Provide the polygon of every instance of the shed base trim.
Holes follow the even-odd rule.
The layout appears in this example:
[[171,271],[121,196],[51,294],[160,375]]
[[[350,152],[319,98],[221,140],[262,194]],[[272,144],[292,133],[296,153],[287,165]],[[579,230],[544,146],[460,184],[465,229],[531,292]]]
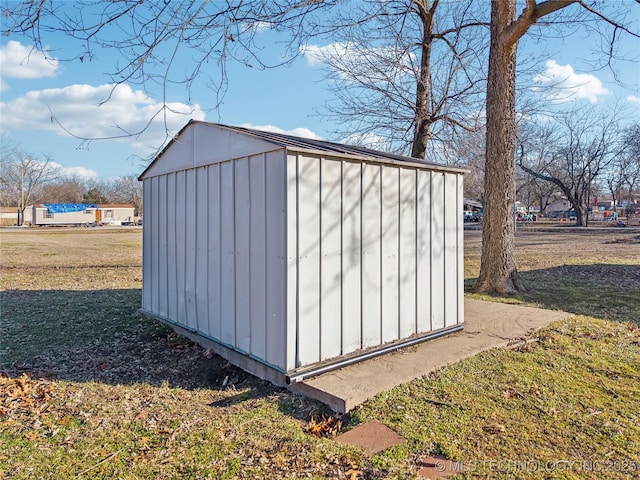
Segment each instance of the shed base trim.
[[402,349],[460,331],[464,328],[464,323],[456,325],[373,348],[365,351],[355,352],[347,356],[285,372],[275,366],[238,351],[185,326],[180,325],[168,319],[141,308],[139,313],[165,324],[181,335],[221,356],[233,364],[249,373],[278,386],[283,387],[301,382],[307,379],[363,361],[387,354]]
[[435,331],[418,337],[414,337],[377,347],[365,352],[361,352],[345,358],[341,358],[320,365],[316,364],[306,368],[302,368],[291,372],[285,377],[287,385],[303,381],[306,379],[360,362],[369,359],[384,355],[400,349],[405,348],[450,334],[460,331],[465,327],[462,323],[454,326]]
[[227,360],[232,364],[253,375],[261,379],[266,380],[281,388],[287,385],[285,372],[278,371],[277,367],[260,361],[248,355],[239,352],[199,333],[195,330],[184,327],[169,320],[144,309],[140,309],[139,313],[165,324],[170,327],[179,334],[184,336],[206,349],[208,349]]

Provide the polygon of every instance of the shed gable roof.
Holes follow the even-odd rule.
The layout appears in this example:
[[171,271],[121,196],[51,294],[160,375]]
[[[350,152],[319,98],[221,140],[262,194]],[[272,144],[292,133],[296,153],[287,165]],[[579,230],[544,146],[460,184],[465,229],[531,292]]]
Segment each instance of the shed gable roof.
[[[149,176],[153,176],[154,165],[170,150],[180,143],[187,130],[200,127],[242,135],[270,144],[277,148],[282,148],[291,151],[306,151],[323,152],[333,156],[344,156],[361,160],[365,159],[376,160],[387,163],[403,164],[462,173],[467,171],[463,169],[430,162],[424,160],[388,152],[384,152],[364,147],[302,137],[247,128],[200,121],[190,120],[154,159],[138,178],[141,180]],[[190,142],[195,142],[195,134],[191,135]]]

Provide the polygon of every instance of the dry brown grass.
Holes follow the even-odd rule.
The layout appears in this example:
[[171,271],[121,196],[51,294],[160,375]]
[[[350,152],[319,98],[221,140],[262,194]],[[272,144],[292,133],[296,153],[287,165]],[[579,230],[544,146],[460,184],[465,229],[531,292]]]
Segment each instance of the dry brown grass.
[[[455,365],[430,377],[379,395],[343,419],[347,428],[372,417],[392,427],[408,439],[408,443],[367,459],[361,452],[304,432],[310,419],[328,418],[329,412],[319,405],[252,377],[139,314],[141,278],[141,230],[104,228],[0,231],[1,322],[0,327],[0,477],[33,478],[348,478],[348,472],[357,472],[357,478],[408,478],[416,474],[416,458],[436,452],[475,467],[461,476],[479,478],[605,478],[593,471],[545,472],[490,471],[475,461],[509,459],[550,461],[592,459],[637,460],[640,449],[640,330],[630,322],[640,318],[640,246],[628,232],[587,235],[538,233],[518,235],[518,260],[532,293],[515,300],[589,314],[543,330],[535,344],[523,351],[494,350]],[[470,284],[479,264],[479,234],[466,232],[466,270]],[[630,472],[606,471],[607,478],[627,478]],[[422,401],[423,397],[442,400],[444,406]]]
[[[0,233],[2,301],[0,399],[5,410],[0,411],[0,474],[18,478],[282,478],[301,475],[322,478],[330,474],[340,479],[356,464],[362,464],[366,477],[382,475],[360,453],[302,432],[310,418],[329,414],[322,405],[305,400],[251,376],[160,325],[139,315],[141,279],[141,231],[137,229],[68,229],[7,230]],[[40,403],[26,403],[14,385],[25,385],[27,389],[46,388],[49,396]]]

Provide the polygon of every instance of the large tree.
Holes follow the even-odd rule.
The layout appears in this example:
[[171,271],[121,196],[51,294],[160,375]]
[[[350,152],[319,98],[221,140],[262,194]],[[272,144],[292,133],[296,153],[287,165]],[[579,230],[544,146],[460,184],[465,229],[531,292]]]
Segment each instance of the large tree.
[[[1,27],[3,36],[16,35],[28,38],[36,49],[48,56],[47,46],[52,36],[61,34],[77,42],[67,42],[64,51],[56,51],[57,61],[89,63],[99,62],[101,52],[106,49],[116,51],[121,59],[106,72],[116,86],[122,83],[140,85],[150,96],[162,98],[164,107],[154,115],[162,115],[171,109],[171,99],[167,98],[167,93],[172,87],[183,86],[183,95],[191,102],[191,86],[203,75],[213,93],[206,101],[209,108],[218,108],[228,87],[228,65],[233,62],[252,68],[268,68],[286,65],[298,56],[302,43],[320,27],[314,16],[316,12],[322,13],[341,4],[343,0],[326,0],[320,1],[298,0],[197,1],[191,0],[153,1],[129,0],[80,0],[72,2],[56,2],[52,0],[3,1],[0,10],[3,20]],[[260,33],[267,28],[281,39],[282,55],[265,55]],[[133,136],[141,132],[122,132]]]
[[615,37],[623,31],[638,36],[625,27],[622,19],[614,19],[606,16],[594,6],[580,0],[549,0],[538,3],[534,0],[526,0],[525,9],[516,17],[516,0],[491,0],[491,33],[486,101],[486,119],[487,123],[483,229],[481,266],[476,291],[503,294],[512,294],[527,290],[518,274],[514,253],[515,237],[513,214],[515,199],[515,166],[516,110],[515,105],[517,48],[519,41],[531,27],[544,17],[550,16],[571,6],[575,11],[564,20],[576,21],[580,14],[586,12],[612,26],[610,47],[613,52]]
[[338,9],[325,20],[327,25],[340,26],[331,33],[331,43],[325,46],[307,45],[302,51],[314,61],[320,60],[326,68],[327,85],[331,98],[321,113],[337,125],[336,133],[353,141],[368,142],[383,149],[399,151],[417,158],[424,158],[429,144],[429,160],[442,159],[448,152],[457,134],[477,130],[478,112],[482,109],[485,78],[486,48],[488,44],[488,18],[477,2],[467,0],[451,3],[438,0],[372,0],[364,2],[352,2],[351,7]]
[[[40,50],[45,46],[47,32],[62,33],[79,41],[77,50],[66,49],[64,61],[94,62],[101,48],[117,49],[125,60],[109,74],[115,83],[141,84],[151,96],[162,95],[168,109],[166,93],[169,86],[182,84],[190,101],[192,84],[202,75],[206,76],[217,95],[216,100],[205,107],[217,107],[228,87],[227,66],[231,61],[254,68],[271,68],[289,63],[300,55],[310,55],[311,40],[331,41],[330,54],[318,54],[330,67],[334,98],[325,113],[346,126],[340,131],[354,139],[373,134],[395,149],[423,159],[430,139],[449,140],[456,131],[475,128],[477,113],[481,108],[488,37],[486,13],[474,0],[447,2],[439,0],[368,0],[364,1],[248,0],[241,2],[194,2],[190,0],[159,2],[81,0],[72,6],[45,0],[6,3],[2,8],[3,34],[25,34]],[[267,28],[271,39],[278,34],[283,44],[279,56],[265,51],[261,34]]]
[[553,119],[545,119],[543,125],[531,124],[524,134],[519,135],[519,153],[517,157],[517,163],[520,168],[533,177],[544,181],[556,187],[570,203],[576,214],[576,226],[588,225],[588,213],[594,196],[592,192],[597,180],[606,174],[615,161],[622,158],[625,148],[622,138],[623,129],[615,112],[611,116],[596,112],[593,107],[570,110],[556,115]]
[[527,173],[521,169],[516,172],[516,196],[527,210],[529,213],[532,210],[544,213],[546,209],[554,200],[558,199],[561,195],[559,188],[554,184],[543,180]]
[[636,202],[640,201],[640,123],[636,122],[626,128],[622,135],[622,140],[621,151],[614,159],[605,176],[605,182],[615,204],[625,202],[630,210],[636,211]]

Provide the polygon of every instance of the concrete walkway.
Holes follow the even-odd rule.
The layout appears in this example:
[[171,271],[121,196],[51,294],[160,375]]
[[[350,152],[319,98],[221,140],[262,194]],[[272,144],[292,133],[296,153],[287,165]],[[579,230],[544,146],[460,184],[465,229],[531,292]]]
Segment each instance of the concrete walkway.
[[508,346],[515,343],[529,332],[542,328],[550,323],[569,317],[568,313],[507,304],[469,299],[465,299],[465,326],[463,331],[422,343],[418,345],[332,371],[290,386],[293,392],[318,400],[326,404],[336,412],[345,413],[377,394],[428,374],[433,371],[491,348]]

